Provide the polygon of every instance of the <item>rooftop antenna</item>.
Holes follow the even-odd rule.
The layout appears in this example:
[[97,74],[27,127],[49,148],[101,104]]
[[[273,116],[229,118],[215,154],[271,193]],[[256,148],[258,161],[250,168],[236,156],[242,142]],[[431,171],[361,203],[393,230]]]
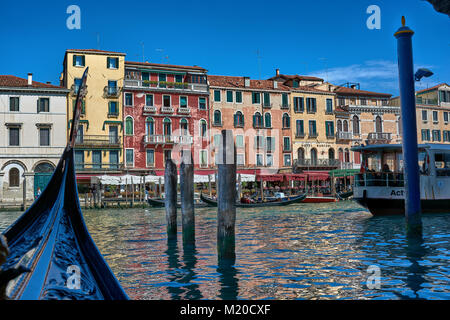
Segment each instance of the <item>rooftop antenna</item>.
[[145,58],[144,47],[144,42],[139,43],[141,44],[142,48],[142,62],[145,62]]

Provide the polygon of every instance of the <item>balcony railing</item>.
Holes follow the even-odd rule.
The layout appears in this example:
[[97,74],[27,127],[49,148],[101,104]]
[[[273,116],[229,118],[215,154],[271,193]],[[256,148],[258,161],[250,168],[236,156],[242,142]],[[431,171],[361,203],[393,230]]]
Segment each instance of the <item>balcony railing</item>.
[[375,143],[380,142],[387,142],[391,140],[392,135],[391,133],[379,132],[373,132],[368,134],[368,138],[369,142]]
[[341,140],[351,140],[353,138],[353,134],[352,132],[338,131],[337,131],[336,135],[336,139]]
[[299,159],[294,162],[294,166],[301,167],[340,167],[340,161],[336,159]]
[[190,114],[190,108],[188,107],[179,107],[177,110],[179,114]]
[[426,105],[438,105],[438,100],[436,99],[428,99],[420,97],[416,97],[416,102],[417,104]]
[[[74,82],[70,88],[70,93],[72,96],[76,96],[77,95],[80,88],[80,86],[75,84]],[[85,95],[87,92],[87,84],[84,89],[84,92],[82,92],[82,95]]]
[[161,113],[174,113],[174,108],[170,106],[162,106],[161,109]]
[[143,143],[146,144],[192,144],[193,142],[193,136],[184,135],[180,136],[170,135],[145,135],[143,139]]
[[82,136],[77,136],[76,141],[76,146],[103,147],[120,147],[121,145],[121,136],[97,135],[84,135]]
[[148,88],[166,90],[187,91],[204,92],[208,92],[208,85],[206,84],[194,83],[178,82],[156,81],[144,80],[124,79],[124,86],[131,88]]
[[86,163],[82,162],[84,163],[75,163],[75,167],[76,171],[115,171],[123,169],[123,164],[119,163]]
[[115,98],[119,97],[121,89],[121,87],[113,86],[105,86],[104,89],[104,93],[105,97],[112,98],[114,97]]
[[157,107],[153,106],[144,106],[143,111],[145,113],[155,113],[157,111]]

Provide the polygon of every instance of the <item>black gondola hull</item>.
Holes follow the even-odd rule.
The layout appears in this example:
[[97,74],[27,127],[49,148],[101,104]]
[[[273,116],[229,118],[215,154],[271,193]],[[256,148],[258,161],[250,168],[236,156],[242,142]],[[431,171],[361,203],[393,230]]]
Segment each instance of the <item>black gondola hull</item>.
[[[286,206],[288,205],[302,202],[306,198],[307,194],[303,194],[303,195],[296,196],[294,197],[290,197],[289,199],[277,201],[272,201],[256,203],[236,203],[236,207],[243,208],[267,207],[270,206]],[[202,193],[199,198],[210,206],[217,207],[217,201],[205,196]]]

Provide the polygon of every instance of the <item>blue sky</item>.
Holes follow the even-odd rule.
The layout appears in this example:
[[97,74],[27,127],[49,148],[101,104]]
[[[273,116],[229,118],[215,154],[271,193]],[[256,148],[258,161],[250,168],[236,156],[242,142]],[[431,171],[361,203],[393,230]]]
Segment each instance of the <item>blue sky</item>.
[[[428,2],[423,0],[393,0],[380,1],[350,0],[249,1],[241,0],[215,1],[179,0],[163,1],[90,1],[72,0],[68,1],[3,1],[0,12],[0,53],[0,74],[11,74],[25,78],[28,72],[33,72],[35,80],[57,84],[62,65],[65,50],[69,48],[88,48],[126,52],[128,61],[140,61],[144,59],[150,62],[186,65],[198,65],[208,69],[210,74],[242,76],[265,79],[274,75],[276,67],[284,74],[300,74],[320,76],[336,84],[348,82],[360,82],[361,89],[398,94],[396,40],[393,35],[400,25],[401,16],[405,14],[407,24],[416,32],[413,38],[414,60],[416,67],[429,67],[436,75],[417,84],[417,89],[443,82],[450,82],[450,17],[436,12]],[[66,27],[67,7],[74,4],[81,8],[81,30],[70,30]],[[365,24],[370,15],[365,12],[370,5],[379,5],[381,12],[381,30],[369,30]]]

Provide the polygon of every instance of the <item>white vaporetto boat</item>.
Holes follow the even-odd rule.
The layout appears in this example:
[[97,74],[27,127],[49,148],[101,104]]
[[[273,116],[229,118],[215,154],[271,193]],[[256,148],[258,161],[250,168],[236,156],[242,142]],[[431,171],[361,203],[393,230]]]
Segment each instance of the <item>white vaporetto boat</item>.
[[[353,190],[354,194],[354,200],[366,208],[374,215],[405,214],[405,198],[402,145],[396,144],[381,144],[353,147],[351,151],[360,152],[362,157],[361,172],[355,175]],[[445,213],[450,212],[450,145],[438,144],[420,144],[418,147],[419,155],[418,159],[420,172],[420,192],[422,213]]]

